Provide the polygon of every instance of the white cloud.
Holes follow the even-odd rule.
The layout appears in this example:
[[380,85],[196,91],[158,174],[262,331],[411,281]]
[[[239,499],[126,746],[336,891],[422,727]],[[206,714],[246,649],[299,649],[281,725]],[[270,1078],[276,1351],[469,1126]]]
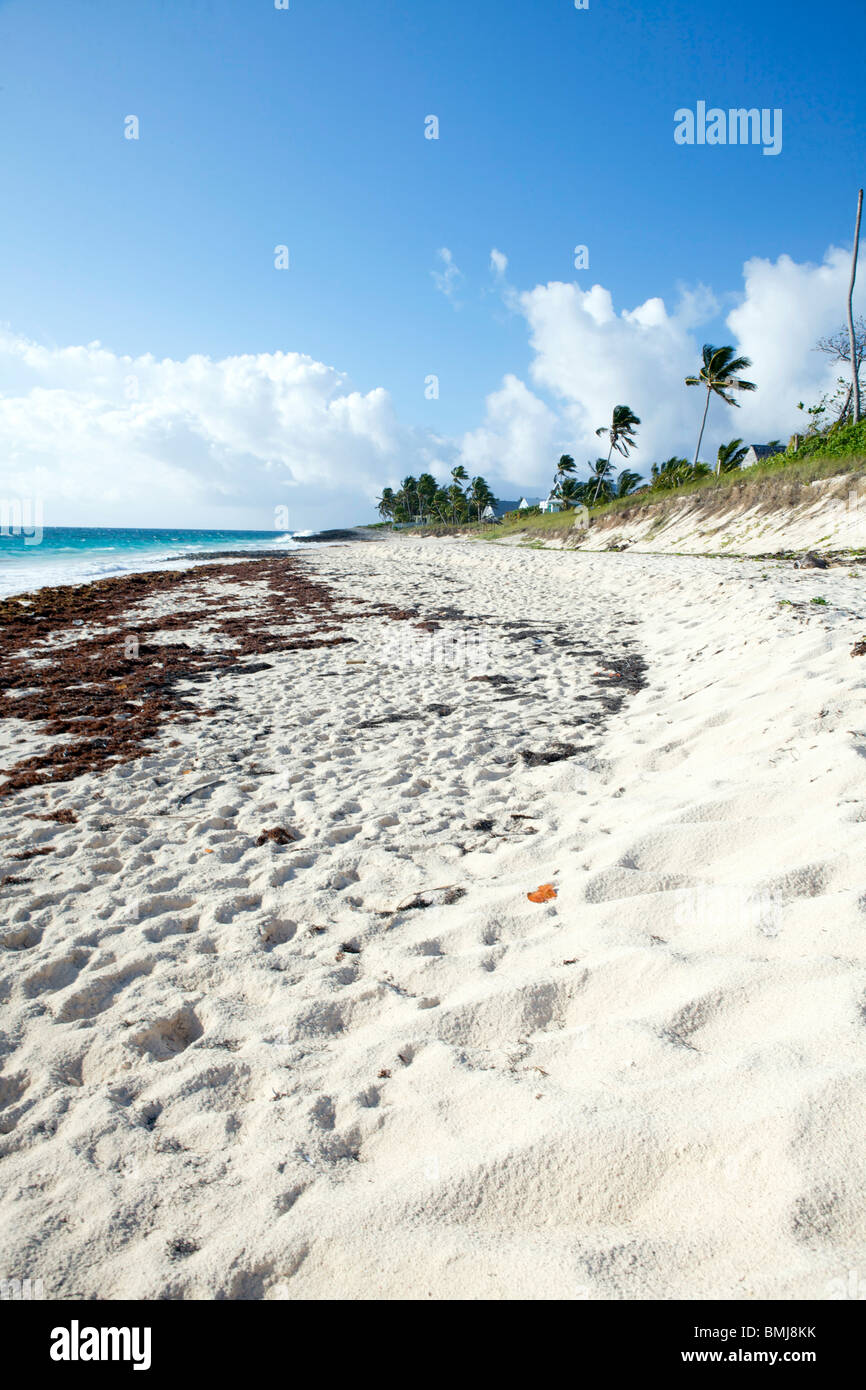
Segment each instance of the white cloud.
[[[840,368],[814,349],[816,339],[843,324],[851,254],[831,247],[821,265],[797,264],[785,255],[775,262],[756,259],[746,263],[740,302],[727,318],[725,328],[705,328],[719,314],[719,299],[706,285],[680,289],[676,306],[670,311],[661,298],[652,297],[632,309],[616,310],[610,291],[598,284],[583,292],[576,283],[552,282],[521,293],[505,288],[505,303],[525,316],[534,355],[528,369],[532,390],[515,376],[506,377],[502,390],[488,397],[486,423],[463,438],[463,453],[494,468],[499,461],[501,476],[526,484],[544,483],[561,446],[573,454],[580,467],[604,450],[594,431],[608,422],[615,404],[629,404],[642,420],[637,448],[627,464],[648,475],[650,463],[676,453],[692,456],[704,403],[700,392],[684,387],[684,377],[699,369],[701,345],[708,333],[714,343],[729,342],[754,362],[747,375],[760,387],[738,410],[713,401],[701,455],[710,460],[720,442],[738,435],[756,443],[775,437],[785,439],[802,424],[797,401],[811,403],[833,387]],[[538,392],[553,398],[556,410],[550,411]]]
[[651,298],[634,309],[616,313],[609,290],[597,284],[585,292],[575,284],[552,283],[519,295],[520,308],[527,320],[535,356],[529,368],[533,384],[557,398],[562,419],[561,433],[572,442],[571,451],[580,467],[602,451],[594,430],[608,422],[614,405],[629,404],[643,422],[639,433],[640,451],[635,463],[669,455],[690,435],[695,403],[689,400],[682,379],[693,367],[698,348],[688,326],[694,302],[687,301],[683,315],[668,312],[661,298]]
[[449,248],[444,247],[437,250],[437,256],[445,268],[441,271],[434,270],[430,272],[437,289],[453,303],[455,308],[461,307],[457,302],[455,298],[458,283],[463,277],[462,273],[457,266]]
[[556,459],[563,450],[556,447],[557,432],[562,426],[555,413],[519,379],[510,374],[505,377],[501,388],[486,398],[486,417],[481,426],[463,436],[460,445],[460,461],[471,475],[482,474],[489,480],[502,479],[522,486],[553,472],[552,458]]
[[[745,399],[737,420],[754,435],[785,438],[804,421],[796,403],[813,404],[825,391],[833,392],[837,376],[846,374],[846,367],[813,350],[817,339],[845,325],[851,252],[831,247],[821,265],[796,263],[785,254],[775,262],[754,258],[744,266],[745,290],[741,303],[729,314],[726,321],[741,351],[754,361],[748,375],[761,388]],[[866,286],[859,285],[859,312],[866,303]]]
[[183,360],[121,357],[95,343],[84,347],[48,348],[0,330],[0,496],[43,496],[48,524],[115,524],[267,525],[276,505],[308,505],[312,517],[321,502],[333,511],[335,500],[368,498],[417,451],[417,442],[397,422],[388,393],[381,386],[364,394],[350,390],[343,374],[298,353],[245,355],[216,361],[200,355]]
[[[641,418],[639,447],[628,464],[648,474],[650,463],[678,452],[691,456],[700,421],[702,393],[684,387],[683,378],[698,369],[701,341],[729,342],[754,361],[748,374],[760,387],[737,411],[713,401],[702,456],[712,458],[719,442],[739,435],[754,442],[786,437],[801,424],[797,401],[811,403],[833,387],[840,368],[812,348],[818,338],[843,324],[850,255],[833,247],[820,265],[753,259],[746,264],[739,301],[720,326],[717,299],[705,286],[683,289],[671,310],[656,296],[630,309],[617,309],[607,287],[552,282],[521,293],[505,284],[506,258],[494,250],[490,260],[506,305],[526,320],[532,356],[525,381],[511,371],[486,399],[483,421],[451,441],[400,424],[387,390],[353,391],[343,373],[299,353],[241,355],[216,361],[199,354],[183,360],[120,356],[97,343],[63,348],[43,346],[0,328],[0,497],[43,498],[46,524],[271,526],[275,506],[288,505],[293,527],[352,521],[370,515],[377,492],[410,472],[430,471],[442,479],[458,458],[471,473],[483,473],[500,493],[546,487],[560,452],[571,452],[581,468],[604,449],[594,430],[608,422],[613,405],[627,402]],[[459,272],[443,247],[443,279],[452,290]],[[859,311],[866,305],[866,286],[861,279]]]
[[508,259],[506,255],[493,247],[490,254],[490,267],[495,276],[499,279],[504,278],[508,265]]

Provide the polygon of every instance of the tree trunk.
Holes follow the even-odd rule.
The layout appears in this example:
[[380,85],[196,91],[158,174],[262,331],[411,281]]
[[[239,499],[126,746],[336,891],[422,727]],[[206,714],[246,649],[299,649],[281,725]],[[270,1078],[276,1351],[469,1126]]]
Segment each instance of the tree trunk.
[[694,468],[697,464],[703,435],[709,406],[711,390],[707,386],[707,396],[698,440],[693,463]]
[[863,197],[862,187],[859,191],[851,272],[848,297],[848,324],[852,370],[853,408],[854,424],[860,423],[861,408],[859,378],[859,367],[853,317],[853,295],[856,276]]

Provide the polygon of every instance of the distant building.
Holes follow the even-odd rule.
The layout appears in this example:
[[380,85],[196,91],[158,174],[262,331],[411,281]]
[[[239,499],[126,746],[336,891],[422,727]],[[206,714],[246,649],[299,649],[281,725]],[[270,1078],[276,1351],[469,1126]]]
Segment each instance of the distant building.
[[775,456],[777,454],[784,451],[784,447],[776,444],[750,444],[742,462],[742,467],[747,467],[753,465],[766,458]]
[[527,499],[523,498],[519,500],[500,500],[493,503],[493,508],[495,519],[500,519],[509,513],[524,509],[529,505],[535,505],[532,503],[527,503]]
[[[531,508],[539,507],[543,510],[550,510],[559,509],[558,506],[549,506],[551,499],[544,500],[536,497],[528,497],[524,496],[517,500],[497,500],[482,513],[482,519],[498,520],[510,513],[525,511]],[[488,517],[488,510],[492,514]]]
[[563,511],[563,503],[551,494],[543,501],[539,504],[540,509],[543,513]]

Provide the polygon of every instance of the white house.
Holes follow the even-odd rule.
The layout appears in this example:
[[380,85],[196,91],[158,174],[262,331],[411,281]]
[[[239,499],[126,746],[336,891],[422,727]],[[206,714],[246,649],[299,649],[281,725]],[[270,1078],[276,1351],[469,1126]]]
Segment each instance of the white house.
[[561,501],[550,494],[546,499],[539,504],[541,512],[545,513],[550,512],[557,512],[563,510],[563,505]]
[[779,453],[784,451],[784,446],[779,447],[771,445],[751,444],[742,461],[742,467],[748,467],[768,457],[773,457]]

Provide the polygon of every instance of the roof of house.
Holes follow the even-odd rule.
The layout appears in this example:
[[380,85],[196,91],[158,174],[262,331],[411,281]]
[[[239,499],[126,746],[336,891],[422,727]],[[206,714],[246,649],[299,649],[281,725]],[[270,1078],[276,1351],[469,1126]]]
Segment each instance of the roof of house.
[[749,449],[754,452],[757,459],[775,455],[778,451],[777,447],[764,444],[749,444]]
[[518,510],[520,498],[519,500],[499,500],[494,503],[494,510],[497,517],[504,516],[507,512]]

